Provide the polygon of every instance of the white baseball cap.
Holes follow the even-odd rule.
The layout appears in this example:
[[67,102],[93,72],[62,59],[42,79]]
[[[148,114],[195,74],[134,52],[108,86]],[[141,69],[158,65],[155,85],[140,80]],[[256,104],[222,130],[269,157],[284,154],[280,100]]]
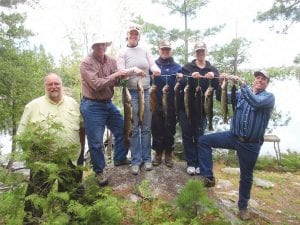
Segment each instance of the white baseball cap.
[[112,41],[103,35],[95,34],[94,36],[93,34],[92,41],[92,47],[97,44],[107,44],[107,46],[110,46],[112,43]]

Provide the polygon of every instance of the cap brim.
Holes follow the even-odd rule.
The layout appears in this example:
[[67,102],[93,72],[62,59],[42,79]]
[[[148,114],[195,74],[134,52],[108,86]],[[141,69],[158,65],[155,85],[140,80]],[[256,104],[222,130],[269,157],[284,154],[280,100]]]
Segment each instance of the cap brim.
[[257,76],[263,76],[267,78],[268,79],[269,79],[269,75],[261,71],[255,71],[254,74],[255,78]]
[[166,48],[167,49],[171,49],[171,47],[169,46],[160,46],[159,48],[161,49]]
[[208,50],[205,48],[198,48],[194,50],[195,52],[199,50]]
[[137,29],[129,29],[127,33],[131,32],[132,31],[136,31],[139,35],[140,33],[141,32]]
[[95,42],[97,43],[93,43],[92,47],[98,44],[107,44],[107,46],[109,46],[113,43],[111,42]]

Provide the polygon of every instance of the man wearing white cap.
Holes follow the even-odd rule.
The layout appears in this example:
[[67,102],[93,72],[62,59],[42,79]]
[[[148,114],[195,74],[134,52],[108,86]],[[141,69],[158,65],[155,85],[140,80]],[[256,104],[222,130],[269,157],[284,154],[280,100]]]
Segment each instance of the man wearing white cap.
[[228,131],[210,134],[199,137],[197,146],[200,174],[205,186],[210,187],[215,186],[215,179],[213,175],[212,148],[225,149],[236,149],[240,167],[240,175],[239,198],[238,205],[239,211],[239,215],[242,220],[250,219],[250,214],[247,208],[250,197],[251,188],[253,180],[253,172],[263,141],[264,134],[268,124],[275,102],[275,98],[273,94],[266,91],[270,77],[265,71],[257,71],[253,73],[255,77],[252,88],[244,83],[238,76],[221,75],[226,79],[230,79],[236,81],[240,84],[241,89],[237,97],[237,105],[231,123],[230,130]]
[[80,107],[84,122],[93,169],[96,174],[100,186],[107,185],[108,181],[106,174],[104,172],[105,164],[105,160],[102,147],[103,145],[103,134],[106,126],[110,129],[113,134],[115,139],[114,152],[114,165],[116,166],[130,164],[130,162],[126,157],[129,150],[124,147],[123,134],[123,129],[124,123],[123,118],[116,106],[112,103],[111,99],[114,93],[114,87],[120,78],[126,77],[128,73],[124,70],[117,70],[116,61],[105,54],[107,47],[111,45],[111,41],[95,35],[92,45],[92,53],[82,60],[80,67],[82,90],[83,96]]

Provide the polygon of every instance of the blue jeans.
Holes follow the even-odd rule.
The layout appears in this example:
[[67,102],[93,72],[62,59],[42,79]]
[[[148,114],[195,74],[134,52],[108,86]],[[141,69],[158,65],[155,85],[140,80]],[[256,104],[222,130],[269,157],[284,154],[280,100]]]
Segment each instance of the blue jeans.
[[129,150],[124,147],[123,131],[124,129],[124,121],[122,116],[116,106],[111,102],[105,103],[89,100],[84,98],[81,102],[80,109],[82,115],[84,120],[84,124],[86,132],[91,159],[93,165],[93,169],[95,173],[101,173],[105,167],[105,160],[103,152],[103,136],[105,129],[105,125],[111,131],[114,136],[115,143],[114,148],[114,161],[120,161],[125,159]]
[[199,162],[198,164],[197,145],[198,137],[202,136],[206,127],[206,120],[204,117],[198,126],[196,124],[192,124],[188,118],[187,117],[184,111],[179,111],[179,123],[181,128],[183,144],[184,148],[184,153],[185,159],[187,163],[187,166],[196,167],[198,167]]
[[253,181],[253,172],[259,153],[261,145],[258,143],[243,143],[238,140],[230,131],[225,131],[227,132],[222,132],[210,134],[199,137],[197,146],[198,154],[199,164],[201,175],[205,177],[209,177],[213,176],[212,148],[236,149],[240,167],[240,175],[239,198],[238,205],[239,209],[243,209],[247,208],[250,197],[251,188]]
[[130,90],[132,106],[133,120],[133,128],[130,147],[132,155],[132,165],[140,165],[146,162],[151,162],[151,116],[149,100],[149,89],[145,89],[144,92],[145,109],[143,122],[141,126],[138,123],[138,108],[139,110],[138,101],[138,90]]

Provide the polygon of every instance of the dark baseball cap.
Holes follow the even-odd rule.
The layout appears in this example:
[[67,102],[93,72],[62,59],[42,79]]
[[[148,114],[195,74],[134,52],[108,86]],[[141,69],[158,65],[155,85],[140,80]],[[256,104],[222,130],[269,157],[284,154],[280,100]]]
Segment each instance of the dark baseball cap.
[[255,71],[254,74],[255,78],[257,76],[263,76],[267,78],[269,81],[270,77],[269,74],[264,70],[258,70],[260,71]]

